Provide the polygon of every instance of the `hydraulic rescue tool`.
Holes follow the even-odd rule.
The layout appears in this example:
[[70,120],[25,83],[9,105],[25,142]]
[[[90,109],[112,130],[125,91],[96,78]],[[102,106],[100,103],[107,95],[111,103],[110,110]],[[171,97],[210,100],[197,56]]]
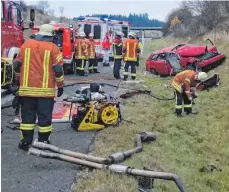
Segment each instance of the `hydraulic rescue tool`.
[[115,98],[108,94],[106,94],[102,91],[100,91],[100,85],[95,83],[91,83],[89,88],[87,88],[83,90],[78,90],[76,91],[76,95],[72,97],[65,98],[64,101],[71,102],[71,107],[70,112],[72,108],[72,104],[74,103],[78,104],[77,107],[77,113],[72,115],[71,125],[73,129],[77,130],[78,131],[87,131],[104,129],[105,127],[113,125],[118,125],[122,118],[121,117],[119,102],[115,100]]

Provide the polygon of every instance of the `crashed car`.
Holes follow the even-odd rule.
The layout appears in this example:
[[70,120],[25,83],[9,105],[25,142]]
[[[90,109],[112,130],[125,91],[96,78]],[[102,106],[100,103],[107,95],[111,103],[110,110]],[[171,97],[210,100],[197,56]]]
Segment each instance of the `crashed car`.
[[153,52],[148,58],[146,62],[146,70],[154,74],[167,75],[174,75],[185,69],[191,69],[197,71],[205,71],[222,63],[225,59],[225,55],[221,53],[217,50],[216,46],[212,42],[212,46],[209,48],[205,45],[180,44],[176,46],[172,46],[164,49]]

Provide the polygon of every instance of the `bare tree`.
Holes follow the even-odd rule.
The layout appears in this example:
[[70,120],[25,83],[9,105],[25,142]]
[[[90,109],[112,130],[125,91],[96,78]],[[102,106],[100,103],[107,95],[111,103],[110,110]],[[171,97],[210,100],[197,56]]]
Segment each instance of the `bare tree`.
[[54,16],[55,10],[53,9],[49,9],[47,12],[47,14],[53,18],[54,18]]
[[49,8],[49,4],[47,0],[46,1],[42,0],[40,1],[38,1],[37,4],[37,8],[41,10],[44,15],[45,11]]

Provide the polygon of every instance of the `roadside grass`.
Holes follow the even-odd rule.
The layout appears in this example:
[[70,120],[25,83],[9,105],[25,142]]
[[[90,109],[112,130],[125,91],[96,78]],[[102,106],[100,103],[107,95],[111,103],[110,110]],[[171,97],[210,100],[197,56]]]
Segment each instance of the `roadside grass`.
[[[170,172],[178,174],[191,192],[225,192],[229,191],[229,101],[229,63],[227,59],[222,65],[209,72],[210,75],[216,72],[220,74],[222,83],[219,88],[208,91],[199,92],[195,107],[200,111],[197,116],[193,116],[178,118],[173,114],[174,108],[174,101],[160,101],[145,95],[139,95],[123,101],[125,118],[126,119],[136,122],[136,125],[123,122],[119,127],[106,129],[100,132],[96,138],[92,154],[98,156],[107,156],[115,152],[121,151],[132,148],[134,144],[133,140],[136,134],[141,131],[157,131],[161,133],[159,138],[154,143],[145,144],[142,152],[134,155],[129,159],[123,162],[123,164],[141,169],[144,167],[152,168],[156,171]],[[79,178],[77,184],[73,186],[73,191],[81,192],[133,192],[137,191],[137,180],[132,177],[107,172],[99,170],[93,170],[93,171]],[[144,79],[150,90],[155,95],[168,98],[173,96],[171,89],[165,87],[171,78],[161,78],[157,76],[149,75],[144,75],[139,71],[140,78]],[[145,67],[145,60],[152,51],[171,45],[184,42],[184,40],[175,39],[162,39],[155,40],[146,46],[139,70],[140,71]],[[176,192],[178,190],[172,182],[155,180],[155,192]],[[222,39],[215,42],[220,51],[224,53],[229,57],[229,44]],[[199,38],[192,43],[202,43]],[[212,166],[216,168],[211,172]],[[80,173],[83,174],[85,170]]]

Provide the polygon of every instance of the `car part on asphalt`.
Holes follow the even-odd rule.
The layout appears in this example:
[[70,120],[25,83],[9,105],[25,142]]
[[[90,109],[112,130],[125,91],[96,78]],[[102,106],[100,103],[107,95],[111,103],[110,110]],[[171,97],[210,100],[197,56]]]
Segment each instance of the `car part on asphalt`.
[[[177,175],[170,173],[160,172],[156,172],[149,170],[142,170],[133,168],[123,165],[117,164],[113,164],[121,162],[127,158],[125,157],[129,157],[133,154],[142,150],[142,139],[146,141],[151,141],[156,140],[157,134],[150,132],[151,133],[144,132],[137,135],[135,141],[137,147],[131,150],[124,152],[119,152],[109,156],[106,160],[106,158],[95,157],[88,155],[74,152],[66,150],[47,144],[38,142],[34,142],[29,150],[28,154],[33,155],[40,156],[46,158],[57,159],[93,168],[102,169],[121,174],[125,174],[139,177],[146,177],[150,178],[157,179],[169,180],[174,181],[178,188],[182,192],[188,192],[185,186],[181,180]],[[57,152],[57,153],[43,151],[32,147],[42,148],[41,149],[49,150]],[[108,162],[107,159],[111,159]]]

